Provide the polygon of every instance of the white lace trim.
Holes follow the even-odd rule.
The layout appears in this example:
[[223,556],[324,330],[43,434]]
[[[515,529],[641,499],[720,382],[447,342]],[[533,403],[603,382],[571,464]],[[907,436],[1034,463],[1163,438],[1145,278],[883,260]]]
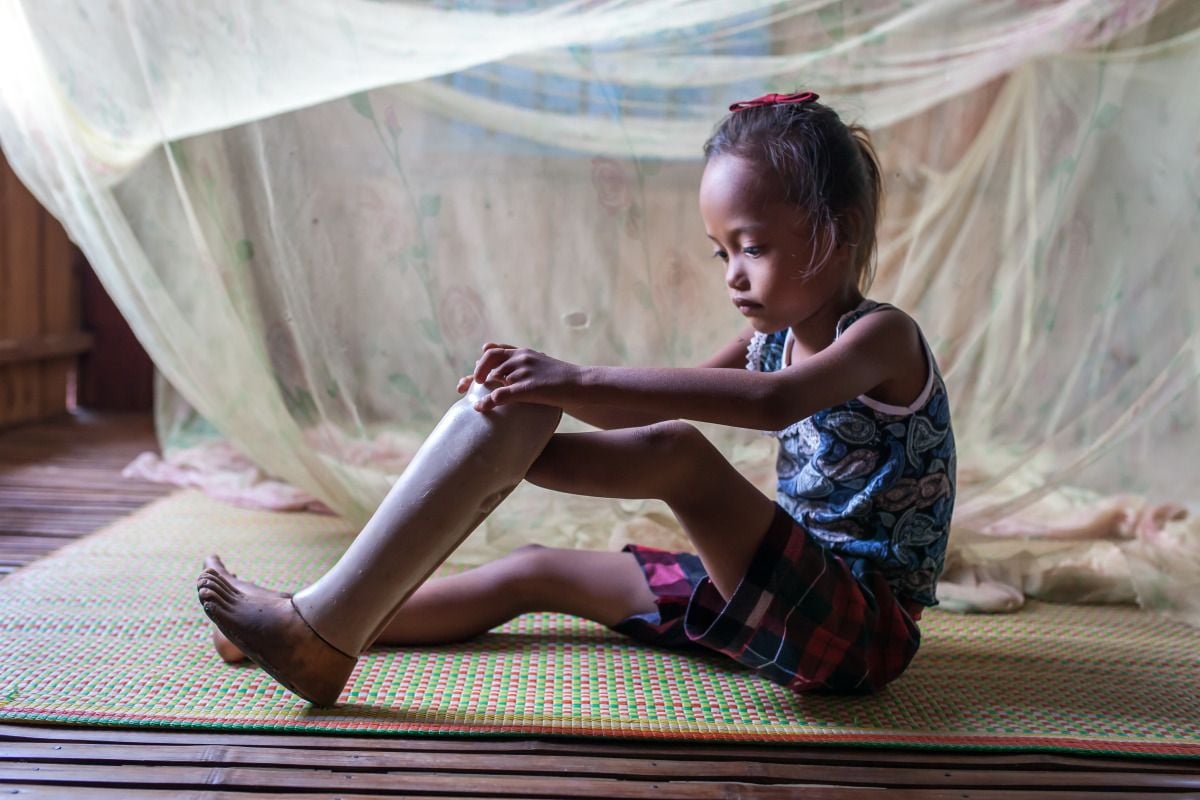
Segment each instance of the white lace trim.
[[753,371],[761,371],[762,367],[763,349],[767,336],[756,331],[752,336],[747,347],[747,360],[746,369]]
[[811,418],[804,418],[792,423],[783,429],[771,434],[781,438],[788,437],[799,432],[803,426],[803,424]]
[[[755,332],[752,336],[747,347],[747,357],[746,370],[762,372],[763,349],[767,338],[765,334]],[[776,437],[777,432],[764,430],[759,433],[764,436]]]

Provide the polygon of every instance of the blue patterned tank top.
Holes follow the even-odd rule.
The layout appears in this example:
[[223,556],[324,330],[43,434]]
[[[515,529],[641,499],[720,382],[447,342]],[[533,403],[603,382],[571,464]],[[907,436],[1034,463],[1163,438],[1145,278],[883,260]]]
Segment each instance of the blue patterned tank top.
[[[880,570],[896,592],[926,606],[936,606],[935,588],[944,563],[955,494],[955,447],[945,386],[934,357],[921,335],[929,366],[927,383],[917,400],[909,407],[893,406],[862,396],[817,412],[771,435],[780,441],[777,459],[777,502],[823,546],[844,558],[854,574],[861,576],[868,570]],[[784,368],[792,331],[788,329],[772,334],[754,333],[747,351],[747,369],[770,373]],[[864,315],[890,306],[867,300],[842,317],[837,324],[835,338]]]

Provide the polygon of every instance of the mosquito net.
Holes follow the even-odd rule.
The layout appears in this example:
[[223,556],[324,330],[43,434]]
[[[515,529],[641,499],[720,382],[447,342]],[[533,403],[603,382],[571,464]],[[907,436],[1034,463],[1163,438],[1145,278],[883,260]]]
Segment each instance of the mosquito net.
[[[815,90],[846,119],[872,128],[884,167],[887,198],[873,298],[895,302],[919,320],[946,374],[961,454],[957,536],[1031,530],[1063,513],[1112,508],[1113,497],[1196,502],[1200,283],[1200,126],[1200,5],[1162,0],[643,0],[368,2],[191,3],[180,0],[0,0],[0,142],[15,170],[79,245],[159,370],[157,422],[166,456],[231,448],[288,499],[308,498],[361,525],[446,408],[486,340],[506,341],[579,363],[686,366],[703,360],[740,329],[696,210],[701,146],[728,103],[770,91]],[[678,528],[662,503],[566,497],[523,485],[455,555],[476,563],[524,542],[605,548],[629,539],[678,542]],[[1137,600],[1199,617],[1200,538],[1194,529],[1153,526],[1153,552],[1140,554]],[[773,491],[773,440],[751,432],[701,425],[723,452],[768,493]],[[226,493],[263,500],[248,483],[225,462]]]

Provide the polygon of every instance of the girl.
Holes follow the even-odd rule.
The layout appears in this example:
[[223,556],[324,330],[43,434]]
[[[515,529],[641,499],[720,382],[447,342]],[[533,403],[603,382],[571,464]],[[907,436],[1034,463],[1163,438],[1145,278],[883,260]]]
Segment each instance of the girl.
[[[375,641],[392,646],[443,643],[470,638],[523,613],[541,610],[578,614],[653,645],[698,645],[717,650],[792,690],[875,691],[901,675],[918,648],[921,608],[935,605],[955,493],[955,452],[945,388],[930,349],[915,322],[898,309],[862,297],[870,283],[881,192],[879,168],[865,129],[847,125],[808,92],[737,102],[706,144],[699,207],[734,306],[749,320],[745,331],[696,369],[582,367],[507,344],[487,343],[472,375],[461,379],[457,391],[471,393],[452,408],[339,563],[317,583],[291,597],[239,580],[213,555],[198,581],[200,601],[221,632],[214,640],[226,661],[248,655],[292,691],[321,706],[336,702],[362,649]],[[591,496],[662,499],[671,507],[699,556],[632,545],[617,553],[525,546],[496,561],[455,576],[421,582],[522,478],[542,487]],[[773,432],[779,440],[777,497],[773,502],[736,471],[685,418]],[[571,434],[553,433],[563,412],[606,430]]]

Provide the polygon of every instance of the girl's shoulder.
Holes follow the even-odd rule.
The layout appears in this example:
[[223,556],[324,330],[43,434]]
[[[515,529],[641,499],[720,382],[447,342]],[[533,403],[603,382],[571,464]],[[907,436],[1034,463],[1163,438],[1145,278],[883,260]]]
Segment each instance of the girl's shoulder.
[[893,370],[891,376],[858,398],[863,402],[883,413],[905,415],[910,414],[923,407],[940,381],[940,374],[933,354],[916,320],[902,310],[890,304],[865,299],[857,308],[843,316],[836,327],[839,339],[855,322],[854,338],[867,337],[870,341],[862,341],[879,360],[888,364]]
[[835,336],[841,336],[851,325],[869,315],[873,316],[872,322],[885,324],[895,328],[907,328],[915,333],[920,333],[920,328],[916,320],[900,308],[889,303],[868,299],[864,299],[857,307],[843,315],[837,323]]
[[[836,324],[835,341],[839,340],[854,325],[853,334],[845,337],[839,347],[848,347],[860,355],[886,364],[898,373],[889,378],[886,386],[875,387],[885,394],[906,394],[908,386],[915,380],[923,385],[936,369],[936,364],[917,322],[901,309],[891,304],[865,299],[856,307],[843,315]],[[746,347],[746,368],[751,371],[774,372],[789,366],[787,356],[791,330],[786,328],[770,334],[754,332]]]
[[905,352],[913,356],[917,363],[923,362],[928,348],[922,331],[916,320],[901,309],[888,303],[864,300],[860,305],[840,318],[836,326],[835,341],[841,338],[854,325],[854,338],[860,341],[865,336],[884,342],[893,357],[902,357]]

